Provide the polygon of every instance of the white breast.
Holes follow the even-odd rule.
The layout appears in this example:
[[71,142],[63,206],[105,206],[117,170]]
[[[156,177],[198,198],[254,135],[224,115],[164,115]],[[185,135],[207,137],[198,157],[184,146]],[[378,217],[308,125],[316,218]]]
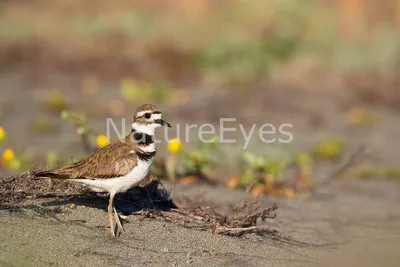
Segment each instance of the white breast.
[[76,182],[80,182],[85,184],[92,188],[94,191],[101,192],[117,193],[126,191],[132,187],[143,179],[144,179],[148,172],[153,160],[147,161],[138,160],[138,165],[134,168],[128,173],[124,176],[116,178],[100,179],[71,179],[70,181]]

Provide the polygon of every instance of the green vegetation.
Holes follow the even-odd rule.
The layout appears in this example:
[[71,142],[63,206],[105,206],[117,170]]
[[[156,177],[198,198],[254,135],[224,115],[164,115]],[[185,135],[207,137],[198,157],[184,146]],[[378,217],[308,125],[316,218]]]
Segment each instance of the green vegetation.
[[54,111],[52,112],[58,113],[67,108],[67,103],[65,99],[65,97],[59,90],[55,90],[51,92],[50,92],[46,99],[44,100],[42,104],[44,108],[48,109],[50,111]]
[[220,45],[208,47],[203,50],[198,52],[196,59],[196,64],[201,68],[206,70],[206,78],[213,82],[241,88],[245,85],[258,80],[267,76],[273,68],[274,64],[280,61],[289,59],[295,51],[297,41],[291,36],[273,36],[267,35],[252,41],[246,41],[242,43]]
[[392,180],[400,182],[400,169],[398,168],[378,168],[364,167],[356,170],[346,175],[346,177],[348,177],[365,180],[372,179],[377,179]]
[[213,142],[207,144],[199,143],[194,149],[189,151],[183,147],[181,141],[178,139],[171,139],[168,145],[169,154],[157,164],[154,165],[153,172],[160,177],[165,177],[173,181],[177,181],[177,179],[185,178],[193,176],[195,179],[188,179],[193,181],[198,178],[203,179],[208,179],[208,174],[217,168],[218,162],[217,158],[221,155],[218,145],[218,139],[215,137]]
[[341,155],[343,151],[343,142],[339,140],[325,140],[315,145],[313,150],[313,154],[317,159],[332,160],[337,160]]
[[134,102],[159,101],[166,100],[172,97],[173,93],[172,89],[157,83],[148,83],[138,82],[131,79],[124,79],[121,83],[120,89],[120,93],[123,99],[131,103]]
[[38,115],[40,116],[37,116],[34,122],[34,127],[35,131],[39,134],[49,134],[58,132],[59,129],[58,129],[57,125],[53,124],[49,118],[43,115]]
[[[375,73],[375,77],[368,77],[374,80],[395,79],[398,68],[399,48],[397,8],[389,16],[385,13],[385,19],[373,20],[359,10],[372,10],[376,18],[387,10],[387,5],[375,3],[372,7],[368,1],[339,1],[329,4],[314,0],[300,1],[275,0],[267,1],[231,1],[227,3],[215,3],[211,1],[195,0],[196,4],[183,8],[179,1],[161,5],[123,1],[118,5],[110,7],[101,1],[94,7],[84,3],[71,3],[72,7],[79,8],[82,12],[67,12],[61,0],[57,0],[46,6],[40,6],[36,12],[27,12],[21,19],[18,12],[10,12],[19,9],[18,5],[9,4],[9,12],[5,13],[0,24],[0,36],[6,45],[11,44],[16,45],[22,49],[39,43],[45,54],[55,53],[54,57],[59,58],[59,51],[66,48],[76,53],[83,60],[101,57],[131,62],[141,62],[144,58],[151,61],[157,70],[150,74],[146,70],[140,63],[136,67],[145,72],[146,80],[156,82],[146,85],[146,97],[155,97],[162,100],[169,94],[159,88],[165,88],[165,82],[174,82],[169,71],[173,69],[181,69],[198,74],[192,76],[202,79],[206,82],[227,87],[245,88],[269,77],[280,69],[275,66],[284,65],[286,79],[300,70],[316,76],[320,74],[357,79],[359,75]],[[57,96],[52,96],[47,105],[51,108],[61,110],[66,108]],[[129,81],[123,81],[121,94],[129,100],[134,94],[126,91],[125,87],[136,87]],[[343,21],[356,16],[359,20]],[[393,8],[399,3],[391,1]]]
[[[310,152],[293,152],[270,156],[262,156],[246,151],[242,152],[241,157],[234,165],[239,166],[238,172],[228,180],[227,186],[231,188],[241,188],[249,190],[255,196],[262,194],[274,194],[292,197],[297,190],[306,190],[312,186],[313,169],[320,159],[333,164],[339,160],[345,148],[344,142],[333,139],[320,140]],[[209,174],[216,172],[223,177],[226,169],[221,163],[220,158],[227,158],[216,136],[213,143],[205,144],[201,143],[190,149],[184,146],[179,139],[171,139],[168,145],[169,154],[157,159],[151,171],[159,177],[182,183],[190,183],[200,180],[215,183]],[[93,134],[88,124],[84,113],[75,111],[63,110],[61,114],[61,118],[75,127],[77,135],[81,138],[85,151],[89,153],[109,143],[104,135]],[[29,153],[22,150],[10,148],[8,136],[6,130],[0,127],[0,146],[2,150],[2,161],[0,168],[3,166],[12,171],[23,171],[30,168],[37,160]],[[381,178],[399,180],[400,172],[397,168],[376,169],[361,168],[352,173],[353,177],[364,179]],[[42,159],[49,168],[65,164],[82,159],[85,155],[81,153],[76,155],[71,159],[61,158],[57,152],[51,151]]]

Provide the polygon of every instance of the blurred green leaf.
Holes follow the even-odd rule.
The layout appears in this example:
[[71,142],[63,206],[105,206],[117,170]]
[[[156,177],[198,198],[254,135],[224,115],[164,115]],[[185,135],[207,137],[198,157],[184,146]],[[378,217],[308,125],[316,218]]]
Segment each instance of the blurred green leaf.
[[249,169],[244,172],[244,173],[239,179],[239,186],[243,187],[247,187],[256,182],[256,176],[255,178],[254,174],[251,169]]
[[341,155],[343,151],[343,142],[339,140],[324,140],[319,143],[314,147],[313,151],[313,155],[317,158],[323,159],[334,160],[341,156]]
[[36,117],[34,123],[34,128],[36,132],[42,134],[51,133],[55,133],[59,130],[58,129],[57,125],[51,122],[49,118],[43,115],[39,115],[41,116]]
[[60,91],[56,90],[55,90],[50,93],[50,94],[44,101],[42,104],[43,106],[52,111],[60,112],[65,109],[67,108],[67,103],[65,99],[65,97]]
[[57,152],[55,151],[49,151],[46,156],[46,163],[49,168],[55,168],[57,165],[59,161],[59,157]]
[[132,79],[125,79],[121,82],[120,89],[120,93],[123,98],[127,101],[132,103],[137,102],[150,101],[162,101],[167,99],[171,94],[171,89],[159,83],[148,83],[138,82]]

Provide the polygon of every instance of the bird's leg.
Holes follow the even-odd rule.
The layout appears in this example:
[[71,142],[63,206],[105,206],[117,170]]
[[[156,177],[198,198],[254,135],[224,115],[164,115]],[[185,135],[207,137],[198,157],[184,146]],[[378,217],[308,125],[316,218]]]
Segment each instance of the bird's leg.
[[115,208],[115,205],[114,208],[114,217],[116,221],[117,225],[117,231],[116,236],[119,236],[122,231],[123,230],[124,230],[123,226],[122,225],[118,214]]
[[112,212],[113,214],[113,207],[114,207],[113,203],[113,199],[115,194],[113,193],[111,193],[108,207],[108,213],[109,223],[110,231],[112,236],[115,236],[114,224],[113,217]]

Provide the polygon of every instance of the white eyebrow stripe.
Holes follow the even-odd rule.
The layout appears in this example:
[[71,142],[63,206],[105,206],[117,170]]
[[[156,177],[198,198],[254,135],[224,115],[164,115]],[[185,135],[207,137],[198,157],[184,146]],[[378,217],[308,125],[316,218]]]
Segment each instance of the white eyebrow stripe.
[[137,117],[141,117],[142,116],[146,113],[151,113],[151,111],[142,111],[137,113]]
[[[151,113],[151,111],[142,111],[137,113],[137,117],[140,117],[147,113]],[[153,114],[152,117],[155,119],[161,119],[161,113],[155,113],[157,114]]]

